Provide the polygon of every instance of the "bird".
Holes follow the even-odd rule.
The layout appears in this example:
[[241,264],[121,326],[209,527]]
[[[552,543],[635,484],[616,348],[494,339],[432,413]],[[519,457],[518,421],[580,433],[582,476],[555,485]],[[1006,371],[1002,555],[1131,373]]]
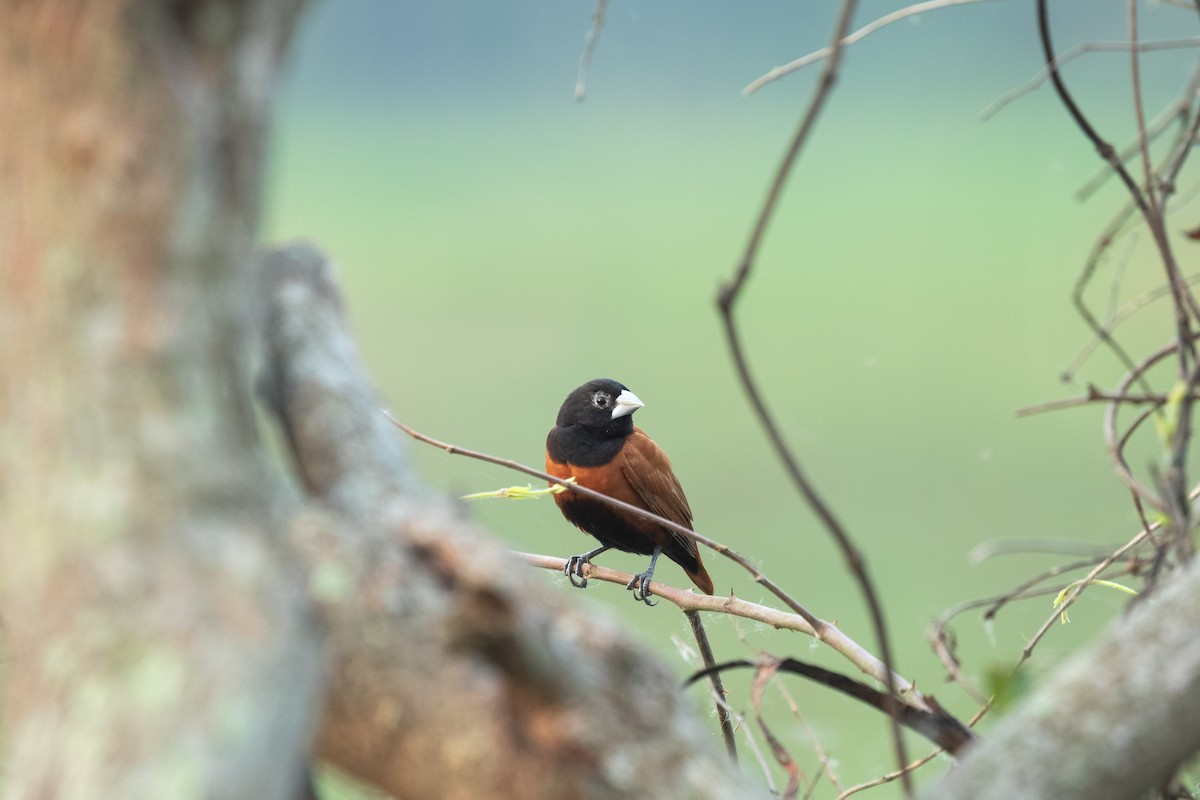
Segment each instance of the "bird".
[[[654,513],[691,531],[693,515],[682,488],[665,453],[631,418],[645,404],[621,382],[603,378],[586,382],[568,394],[546,439],[546,473],[561,480],[573,479],[577,484]],[[663,554],[681,567],[695,585],[706,594],[713,594],[714,585],[702,562],[695,540],[656,522],[652,522],[569,489],[553,495],[559,509],[567,520],[599,541],[600,547],[568,559],[563,571],[574,587],[583,588],[588,584],[582,569],[595,557],[611,548],[651,557],[648,569],[635,575],[628,585],[635,599],[651,606],[649,587],[658,557]]]

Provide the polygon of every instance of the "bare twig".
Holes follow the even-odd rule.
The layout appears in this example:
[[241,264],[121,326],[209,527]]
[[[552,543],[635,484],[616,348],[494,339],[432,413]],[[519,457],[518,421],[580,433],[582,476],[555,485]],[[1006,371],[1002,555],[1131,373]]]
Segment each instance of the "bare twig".
[[[1170,286],[1164,285],[1140,294],[1128,301],[1114,312],[1101,328],[1104,334],[1111,337],[1116,328],[1143,308],[1160,299],[1171,296]],[[1064,372],[1064,377],[1069,380],[1088,358],[1101,342],[1100,336],[1095,335],[1083,346]],[[1184,279],[1190,286],[1200,282],[1200,274],[1191,274]]]
[[[1110,330],[1103,326],[1091,311],[1084,298],[1084,292],[1091,281],[1102,258],[1125,227],[1134,218],[1135,204],[1131,199],[1110,221],[1095,243],[1074,283],[1071,298],[1077,312],[1098,340],[1105,344],[1127,370],[1131,371],[1135,368],[1132,358],[1110,334]],[[1060,377],[1065,383],[1073,380],[1077,364],[1073,362]],[[1149,384],[1143,383],[1143,388],[1150,393]]]
[[[704,611],[726,614],[760,622],[778,629],[790,630],[812,636],[826,644],[848,660],[864,673],[882,684],[886,684],[883,662],[867,651],[831,623],[819,620],[822,633],[820,637],[805,618],[730,596],[716,597],[674,587],[654,581],[654,595],[668,601],[684,611]],[[631,580],[632,574],[588,562],[584,567],[583,577],[625,586]],[[538,554],[516,553],[520,557],[536,567],[561,573],[566,565],[566,559]],[[925,699],[912,684],[901,676],[892,676],[899,689],[900,695],[919,707],[927,708]]]
[[1026,599],[1056,595],[1065,587],[1056,587],[1032,589],[1011,590],[1005,594],[961,602],[945,610],[928,625],[926,638],[935,654],[946,668],[948,676],[974,700],[984,706],[990,703],[981,690],[963,673],[957,654],[954,633],[950,623],[954,618],[968,611],[996,604]]
[[[712,670],[721,671],[729,669],[750,667],[756,669],[756,681],[772,677],[777,670],[797,675],[854,698],[886,713],[890,698],[873,688],[840,674],[806,662],[791,658],[777,658],[773,656],[762,656],[756,661],[741,659],[729,661],[695,673],[686,680],[685,686],[707,676]],[[900,716],[900,723],[951,753],[958,753],[976,738],[971,730],[931,701],[931,710],[918,710],[910,706],[904,706]],[[768,734],[764,725],[764,735]]]
[[1142,97],[1140,63],[1140,56],[1138,48],[1138,31],[1137,0],[1127,0],[1127,16],[1129,35],[1130,76],[1132,87],[1132,95],[1137,135],[1137,141],[1143,169],[1143,184],[1147,192],[1146,201],[1154,216],[1161,217],[1161,208],[1158,203],[1152,175],[1154,167],[1150,157],[1144,105]]
[[[1165,512],[1162,501],[1147,487],[1135,478],[1124,457],[1123,448],[1130,435],[1143,420],[1149,416],[1149,412],[1141,416],[1124,436],[1117,436],[1117,416],[1121,403],[1114,401],[1107,405],[1104,420],[1104,432],[1107,449],[1111,460],[1118,475],[1130,490],[1158,511]],[[1147,370],[1159,361],[1170,356],[1176,352],[1177,346],[1172,344],[1147,357],[1120,381],[1115,392],[1116,396],[1124,396],[1133,382],[1141,380]]]
[[942,748],[937,748],[926,755],[908,764],[902,769],[893,771],[877,778],[848,788],[837,796],[836,800],[842,800],[866,790],[892,782],[908,774],[929,762],[944,752]]
[[[1172,121],[1179,120],[1182,127],[1174,146],[1178,158],[1169,159],[1162,170],[1164,177],[1160,182],[1164,186],[1169,183],[1173,187],[1174,179],[1183,157],[1179,152],[1181,147],[1185,155],[1193,143],[1187,139],[1188,130],[1196,122],[1193,115],[1192,124],[1187,123],[1188,117],[1192,115],[1192,106],[1195,100],[1197,91],[1200,87],[1200,62],[1198,62],[1179,96],[1161,110],[1157,116],[1146,127],[1147,140],[1152,142],[1165,132]],[[1075,196],[1079,201],[1085,201],[1112,176],[1111,170],[1104,168],[1076,191]],[[1121,160],[1127,160],[1137,154],[1140,148],[1140,138],[1120,150]],[[1164,194],[1174,190],[1167,191],[1164,187]],[[1196,41],[1200,45],[1200,36]]]
[[[1154,531],[1161,527],[1160,522],[1146,526],[1126,543],[1115,550],[1099,563],[1083,578],[1075,583],[1074,587],[1028,642],[1019,659],[1010,671],[1015,672],[1018,667],[1031,656],[1033,650],[1055,622],[1101,574],[1117,560],[1132,551],[1144,542],[1152,538]],[[1191,502],[1200,496],[1200,484],[1187,493],[1187,501]]]
[[773,774],[759,745],[753,733],[753,726],[745,725],[746,715],[734,709],[728,702],[726,698],[721,698],[719,704],[724,712],[734,721],[734,729],[735,733],[739,731],[743,733],[755,760],[758,764],[769,792],[773,795],[778,795],[778,791]]
[[[722,736],[728,755],[735,765],[738,761],[737,752],[732,719],[727,705],[724,701],[726,693],[719,671],[710,672],[710,681],[716,704],[716,711]],[[712,648],[698,610],[688,610],[683,612],[688,620],[705,668],[712,669],[716,663]]]
[[[1119,473],[1133,491],[1164,513],[1173,514],[1172,520],[1176,532],[1189,529],[1189,509],[1183,499],[1187,487],[1186,458],[1192,430],[1190,389],[1200,378],[1200,370],[1196,370],[1191,318],[1200,319],[1200,307],[1180,271],[1167,236],[1162,209],[1153,182],[1141,97],[1137,39],[1136,0],[1129,0],[1128,11],[1131,47],[1131,70],[1140,149],[1145,177],[1144,191],[1136,184],[1112,146],[1098,134],[1076,103],[1064,84],[1057,65],[1048,22],[1047,0],[1037,0],[1038,25],[1045,58],[1055,90],[1069,114],[1100,155],[1120,177],[1151,233],[1162,260],[1174,302],[1176,343],[1174,351],[1178,358],[1180,377],[1189,380],[1189,387],[1181,399],[1177,423],[1171,437],[1170,462],[1165,478],[1163,498],[1157,498],[1133,477],[1119,449],[1113,450],[1115,436],[1109,436],[1110,453]],[[1108,421],[1115,422],[1115,403],[1111,403]],[[1093,322],[1093,329],[1103,335],[1101,329]],[[1140,375],[1142,371],[1136,370],[1131,374]]]
[[[928,626],[927,639],[953,679],[974,699],[981,700],[977,689],[962,674],[953,646],[949,624],[954,618],[967,611],[979,608],[987,608],[982,617],[986,620],[994,618],[1002,608],[1013,601],[1060,594],[1065,587],[1058,586],[1036,589],[1037,584],[1068,572],[1090,567],[1095,569],[1079,582],[1083,584],[1069,597],[1072,603],[1085,586],[1100,576],[1112,578],[1117,573],[1104,573],[1116,560],[1134,551],[1142,542],[1153,541],[1154,532],[1161,528],[1161,522],[1150,523],[1143,515],[1143,528],[1127,543],[1107,554],[1053,567],[1019,584],[1003,594],[964,602],[945,610]],[[1200,495],[1200,486],[1196,486],[1188,497],[1193,499]],[[1050,625],[1039,631],[1038,639],[1045,635]],[[1054,620],[1064,608],[1056,610],[1050,621]],[[1134,568],[1130,566],[1121,571],[1127,575]],[[1035,640],[1030,647],[1037,645]]]
[[[1020,583],[1003,596],[996,598],[986,603],[988,607],[981,617],[985,621],[993,620],[1010,602],[1021,599],[1027,599],[1041,595],[1061,592],[1064,586],[1053,586],[1038,590],[1033,589],[1039,584],[1069,572],[1092,567],[1111,558],[1111,553],[1101,558],[1085,559],[1052,567]],[[1127,573],[1128,569],[1115,573],[1104,575],[1107,579],[1119,574]]]
[[1069,114],[1086,137],[1093,145],[1102,159],[1119,175],[1137,206],[1144,212],[1146,208],[1146,201],[1142,192],[1125,169],[1112,145],[1099,135],[1077,104],[1061,78],[1051,37],[1048,18],[1047,0],[1038,0],[1037,7],[1039,33],[1049,76],[1057,94]]
[[[898,779],[906,773],[914,771],[943,753],[943,749],[939,747],[926,755],[912,762],[901,769],[891,772],[872,780],[851,787],[839,794],[836,800],[842,800],[867,789],[886,784]],[[972,727],[989,711],[991,706],[987,706],[979,710],[969,722],[967,726]]]
[[1197,93],[1200,89],[1200,62],[1194,69],[1183,94],[1177,104],[1179,108],[1179,116],[1184,119],[1191,113],[1191,119],[1176,143],[1174,152],[1161,171],[1160,184],[1164,199],[1174,193],[1176,179],[1200,132],[1200,109],[1193,110],[1192,105]]
[[[1020,98],[1037,90],[1050,76],[1051,70],[1050,66],[1044,66],[1035,76],[1025,83],[1005,93],[981,112],[981,119],[990,120],[1005,107]],[[1054,66],[1059,67],[1085,54],[1097,52],[1123,52],[1132,49],[1130,41],[1103,41],[1084,43],[1058,54],[1054,61]],[[1142,42],[1136,44],[1136,49],[1141,52],[1147,52],[1171,49],[1180,49],[1200,46],[1200,37],[1189,37]]]
[[[791,755],[774,734],[762,716],[762,694],[766,686],[772,679],[780,667],[780,661],[773,658],[760,658],[757,664],[748,664],[756,667],[751,693],[751,703],[761,732],[777,761],[788,775],[788,784],[782,796],[786,800],[796,800],[803,775],[802,771]],[[712,666],[713,671],[719,672],[731,664]],[[695,676],[688,681],[695,680]]]
[[[915,3],[880,17],[841,39],[837,46],[842,47],[850,46],[881,29],[901,20],[915,16],[922,13],[952,6],[981,2],[986,0],[926,0],[926,2]],[[748,95],[756,92],[768,84],[781,79],[799,70],[829,57],[833,53],[834,47],[827,46],[807,54],[784,65],[773,68],[743,88],[742,95]]]
[[577,82],[575,88],[575,99],[579,102],[583,102],[586,97],[586,85],[591,62],[602,30],[604,25],[608,0],[597,0],[592,17],[592,23],[585,40],[584,50],[581,55],[577,76]]
[[1109,548],[1072,540],[1037,538],[1006,538],[1000,539],[985,540],[971,549],[968,554],[968,562],[974,565],[998,556],[1017,554],[1041,553],[1061,555],[1090,556],[1097,561],[1109,552]]
[[[802,470],[798,459],[784,439],[751,373],[736,325],[734,306],[754,265],[758,249],[792,169],[836,81],[845,39],[856,5],[856,0],[842,0],[829,55],[814,92],[775,176],[744,252],[732,279],[720,287],[717,299],[733,361],[747,396],[793,484],[837,543],[864,596],[889,680],[887,686],[890,703],[895,702],[895,687],[890,683],[894,661],[881,606],[861,553],[853,543],[848,533]],[[901,768],[908,762],[897,707],[889,709],[897,762]],[[906,773],[902,778],[906,796],[912,794],[911,782]]]
[[821,774],[825,775],[827,779],[834,788],[841,791],[840,783],[831,763],[830,758],[821,744],[817,736],[802,713],[797,703],[784,683],[777,681],[773,683],[795,718],[808,734],[813,749],[818,761],[820,768],[809,789],[807,796],[811,796],[817,787]]
[[1158,406],[1167,402],[1167,396],[1155,394],[1145,395],[1126,395],[1104,392],[1093,385],[1089,385],[1086,394],[1081,397],[1067,398],[1018,409],[1015,413],[1019,417],[1029,416],[1046,412],[1081,406],[1096,402],[1111,402],[1135,405],[1144,404],[1151,404]]

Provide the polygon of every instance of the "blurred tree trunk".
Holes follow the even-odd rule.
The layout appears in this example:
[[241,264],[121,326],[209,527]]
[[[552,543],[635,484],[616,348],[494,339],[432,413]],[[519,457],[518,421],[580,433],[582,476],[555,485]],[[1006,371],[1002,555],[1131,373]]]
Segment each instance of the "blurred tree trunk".
[[[417,484],[396,434],[384,422],[346,325],[330,266],[320,254],[302,245],[268,253],[251,270],[269,106],[278,67],[303,0],[0,0],[0,662],[0,776],[6,796],[17,798],[287,798],[303,796],[309,751],[400,798],[747,797],[747,790],[666,669],[612,622],[576,608]],[[1135,610],[1002,723],[930,797],[1123,797],[1155,785],[1200,744],[1200,647],[1196,567]],[[296,499],[275,471],[256,432],[249,353],[266,352],[261,386],[282,426],[306,499]]]
[[314,592],[329,632],[331,667],[325,711],[316,742],[317,756],[401,798],[746,798],[755,796],[721,751],[715,724],[702,724],[674,675],[612,621],[586,608],[478,532],[455,508],[430,496],[412,475],[399,433],[384,419],[349,332],[329,261],[311,247],[295,245],[268,252],[261,259],[266,367],[262,385],[284,429],[298,473],[314,502],[314,512],[300,518],[294,537],[312,571]]
[[277,67],[300,10],[299,1],[4,0],[0,5],[0,451],[0,598],[3,619],[3,769],[5,796],[17,798],[291,797],[303,777],[320,668],[299,571],[285,555],[283,496],[255,437],[245,337],[249,329],[246,269],[258,215],[266,120]]
[[[396,431],[386,425],[360,366],[325,259],[305,248],[281,251],[251,271],[267,115],[277,68],[300,10],[300,1],[0,0],[0,604],[2,619],[0,774],[6,796],[17,798],[285,798],[305,795],[304,770],[314,741],[318,756],[400,797],[745,797],[745,788],[669,672],[612,622],[571,608],[562,593],[479,535],[452,507],[431,498],[412,477]],[[284,429],[306,501],[282,482],[257,435],[249,353],[268,353],[261,385]]]

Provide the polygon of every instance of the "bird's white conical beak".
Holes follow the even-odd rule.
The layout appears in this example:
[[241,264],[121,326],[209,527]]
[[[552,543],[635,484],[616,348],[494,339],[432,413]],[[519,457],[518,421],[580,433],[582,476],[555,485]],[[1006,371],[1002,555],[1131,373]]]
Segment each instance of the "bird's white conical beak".
[[616,403],[612,411],[612,418],[614,419],[631,414],[638,409],[644,407],[644,403],[635,395],[626,389],[619,394],[616,399]]

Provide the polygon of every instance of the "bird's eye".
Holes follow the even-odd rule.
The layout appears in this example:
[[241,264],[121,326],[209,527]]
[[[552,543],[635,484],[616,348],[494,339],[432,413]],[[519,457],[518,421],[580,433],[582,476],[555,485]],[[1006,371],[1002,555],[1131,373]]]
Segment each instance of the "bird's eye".
[[593,405],[599,408],[604,409],[609,407],[611,403],[611,396],[604,392],[597,392],[593,397]]

